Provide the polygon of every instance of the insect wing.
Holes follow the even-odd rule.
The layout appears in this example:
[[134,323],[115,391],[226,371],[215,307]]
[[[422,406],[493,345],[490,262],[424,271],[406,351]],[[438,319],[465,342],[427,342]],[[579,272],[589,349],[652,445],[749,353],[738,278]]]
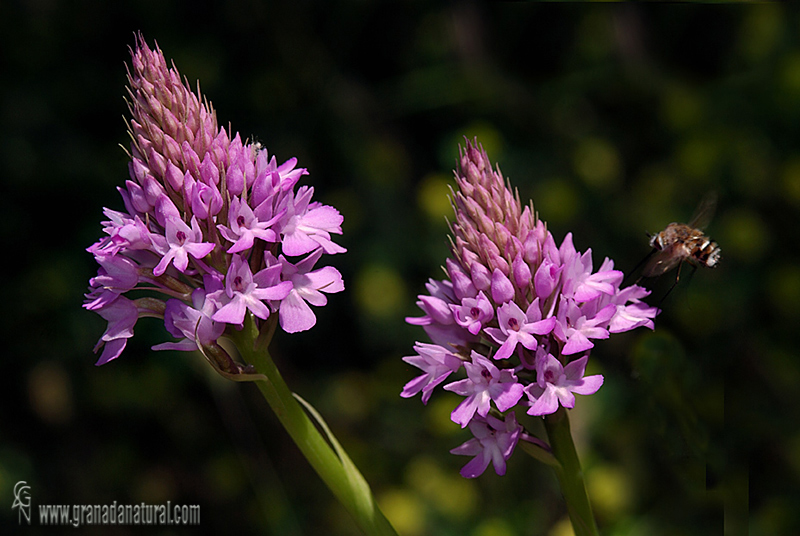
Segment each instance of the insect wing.
[[694,213],[687,226],[697,229],[704,229],[710,222],[715,212],[717,201],[717,194],[714,192],[708,192],[703,198]]
[[649,260],[642,271],[642,277],[657,277],[667,272],[679,264],[682,259],[675,251],[675,244],[662,251],[655,251],[655,253]]

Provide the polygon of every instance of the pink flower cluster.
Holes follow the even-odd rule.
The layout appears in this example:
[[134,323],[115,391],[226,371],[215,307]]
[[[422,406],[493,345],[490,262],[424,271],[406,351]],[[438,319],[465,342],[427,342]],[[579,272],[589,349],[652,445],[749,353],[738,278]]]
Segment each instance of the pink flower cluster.
[[470,141],[460,155],[460,168],[456,173],[457,190],[454,195],[455,222],[451,225],[453,257],[446,260],[447,279],[427,282],[428,295],[420,295],[417,304],[425,313],[423,317],[406,319],[411,324],[422,326],[432,343],[416,343],[416,354],[403,359],[424,372],[406,384],[401,396],[410,398],[420,392],[426,404],[435,388],[463,369],[466,377],[443,385],[444,389],[465,397],[451,414],[452,421],[469,428],[476,437],[450,452],[475,456],[460,472],[467,478],[481,475],[490,462],[501,476],[519,439],[533,438],[525,434],[512,408],[519,405],[531,415],[542,416],[555,412],[559,407],[574,408],[576,394],[587,395],[595,393],[603,383],[602,375],[583,375],[594,340],[642,326],[653,328],[657,309],[639,301],[650,293],[638,285],[620,288],[623,275],[608,258],[594,272],[590,248],[584,254],[575,249],[570,232],[559,245],[530,206],[522,207],[518,195],[492,167],[485,150]]
[[[130,178],[120,189],[125,211],[105,209],[104,236],[88,249],[100,265],[97,276],[91,279],[84,307],[97,313],[109,323],[94,351],[102,350],[98,366],[119,357],[139,317],[161,317],[169,333],[181,340],[157,345],[154,349],[222,351],[215,341],[228,330],[242,325],[248,311],[264,326],[279,319],[282,329],[289,333],[308,330],[317,320],[309,304],[322,307],[327,301],[325,294],[343,291],[342,275],[333,267],[315,268],[322,255],[346,251],[331,240],[331,234],[341,234],[342,217],[335,208],[312,201],[313,187],[295,186],[307,170],[297,167],[294,157],[280,165],[259,143],[247,143],[218,126],[215,113],[199,92],[194,95],[173,66],[169,69],[160,49],[151,50],[139,35],[128,75],[131,147]],[[238,371],[231,361],[228,372]]]

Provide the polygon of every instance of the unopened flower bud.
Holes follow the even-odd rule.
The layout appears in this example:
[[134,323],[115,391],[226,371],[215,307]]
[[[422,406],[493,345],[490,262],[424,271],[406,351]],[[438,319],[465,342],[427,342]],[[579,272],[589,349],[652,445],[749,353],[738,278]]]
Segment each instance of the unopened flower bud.
[[503,304],[513,299],[515,295],[515,289],[510,279],[498,269],[495,269],[492,274],[491,293],[493,301],[497,304]]
[[524,260],[521,255],[517,255],[512,263],[512,267],[515,285],[519,289],[526,289],[531,281],[531,271],[529,265]]

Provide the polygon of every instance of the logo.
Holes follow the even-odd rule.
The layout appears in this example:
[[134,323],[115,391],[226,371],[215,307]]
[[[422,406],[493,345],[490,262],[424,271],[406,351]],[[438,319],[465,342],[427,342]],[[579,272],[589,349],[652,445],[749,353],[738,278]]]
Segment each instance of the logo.
[[12,505],[12,509],[17,508],[19,509],[18,516],[19,525],[22,523],[22,518],[24,517],[30,526],[30,513],[31,501],[30,486],[27,485],[26,481],[18,481],[14,488],[14,501]]

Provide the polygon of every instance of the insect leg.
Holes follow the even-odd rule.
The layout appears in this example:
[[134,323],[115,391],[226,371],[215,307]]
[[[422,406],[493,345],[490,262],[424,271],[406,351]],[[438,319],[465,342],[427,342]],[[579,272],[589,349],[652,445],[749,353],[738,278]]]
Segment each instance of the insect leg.
[[[652,249],[633,269],[628,272],[620,286],[624,287],[626,282],[650,259],[657,250],[656,249]],[[644,276],[640,275],[633,284],[638,284]]]
[[677,274],[675,280],[665,294],[661,299],[657,307],[661,310],[661,305],[679,282],[680,274],[683,263],[682,261],[678,266]]

